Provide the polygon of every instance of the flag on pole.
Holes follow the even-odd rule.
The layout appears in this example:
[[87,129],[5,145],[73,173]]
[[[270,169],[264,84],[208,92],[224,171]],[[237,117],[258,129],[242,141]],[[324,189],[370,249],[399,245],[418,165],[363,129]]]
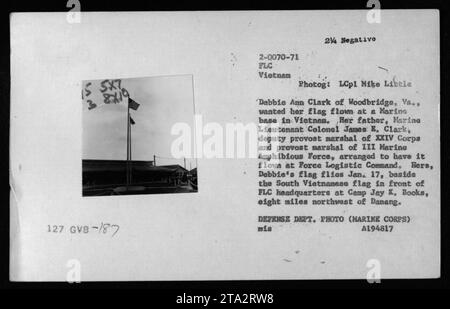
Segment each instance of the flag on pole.
[[135,121],[133,120],[131,116],[130,117],[130,123],[131,125],[135,125]]
[[128,102],[128,108],[130,108],[134,110],[137,110],[140,105],[141,104],[139,104],[130,98],[127,99],[129,99]]

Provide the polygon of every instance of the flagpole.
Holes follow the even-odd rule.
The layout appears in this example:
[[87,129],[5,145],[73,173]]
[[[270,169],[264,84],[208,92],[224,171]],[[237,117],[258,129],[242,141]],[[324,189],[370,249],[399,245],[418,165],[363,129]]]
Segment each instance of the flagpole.
[[130,157],[130,170],[129,179],[131,185],[132,179],[132,147],[132,143],[131,132],[132,128],[131,123],[131,118],[129,121],[129,141],[130,147],[129,145],[130,151],[129,149]]
[[129,140],[130,146],[130,151],[129,149],[130,155],[130,162],[132,162],[132,141],[131,134],[132,136],[131,131],[132,131],[131,120],[130,122],[130,126],[129,124],[130,128],[129,130],[130,134],[129,132],[130,136]]
[[130,108],[134,109],[132,110],[137,110],[140,104],[139,104],[133,100],[129,97],[128,96],[127,117],[127,189],[130,184],[131,184],[132,178],[132,155],[131,134],[131,124],[135,124],[134,120],[130,117]]
[[130,151],[130,146],[129,142],[130,136],[130,123],[129,106],[129,102],[127,105],[127,153],[126,172],[126,182],[127,188],[128,190],[129,180],[129,169]]

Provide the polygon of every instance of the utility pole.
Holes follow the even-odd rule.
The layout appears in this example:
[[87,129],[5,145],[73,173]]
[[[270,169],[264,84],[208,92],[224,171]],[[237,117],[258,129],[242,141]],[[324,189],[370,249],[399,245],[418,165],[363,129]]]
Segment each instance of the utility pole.
[[156,157],[154,154],[153,159],[154,159],[153,162],[154,162],[153,165],[156,166]]

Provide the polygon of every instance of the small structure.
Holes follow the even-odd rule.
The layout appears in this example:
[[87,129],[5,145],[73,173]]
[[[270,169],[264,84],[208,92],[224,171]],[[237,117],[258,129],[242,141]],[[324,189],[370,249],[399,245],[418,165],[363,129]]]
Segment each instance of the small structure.
[[[131,174],[131,180],[128,186],[137,187],[144,187],[146,191],[156,188],[162,188],[166,191],[174,190],[181,186],[189,184],[188,170],[179,165],[174,165],[154,166],[154,161],[130,161],[129,163]],[[122,190],[114,190],[120,187],[127,187],[127,160],[83,160],[83,165],[82,169],[83,175],[83,195],[97,195],[93,193],[103,190],[116,192]]]
[[197,182],[197,168],[193,168],[195,169],[190,170],[189,175],[190,184],[196,191],[198,187],[196,186],[198,185]]

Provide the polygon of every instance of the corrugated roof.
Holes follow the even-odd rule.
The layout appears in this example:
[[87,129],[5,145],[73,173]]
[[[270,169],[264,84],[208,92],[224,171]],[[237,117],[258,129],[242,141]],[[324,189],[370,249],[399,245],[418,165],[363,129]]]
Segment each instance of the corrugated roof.
[[[83,172],[106,172],[104,171],[113,172],[126,172],[127,160],[83,160]],[[153,161],[134,161],[130,161],[133,171],[149,172],[158,173],[162,173],[166,174],[175,172],[179,170],[188,171],[179,165],[175,165],[153,166]]]

